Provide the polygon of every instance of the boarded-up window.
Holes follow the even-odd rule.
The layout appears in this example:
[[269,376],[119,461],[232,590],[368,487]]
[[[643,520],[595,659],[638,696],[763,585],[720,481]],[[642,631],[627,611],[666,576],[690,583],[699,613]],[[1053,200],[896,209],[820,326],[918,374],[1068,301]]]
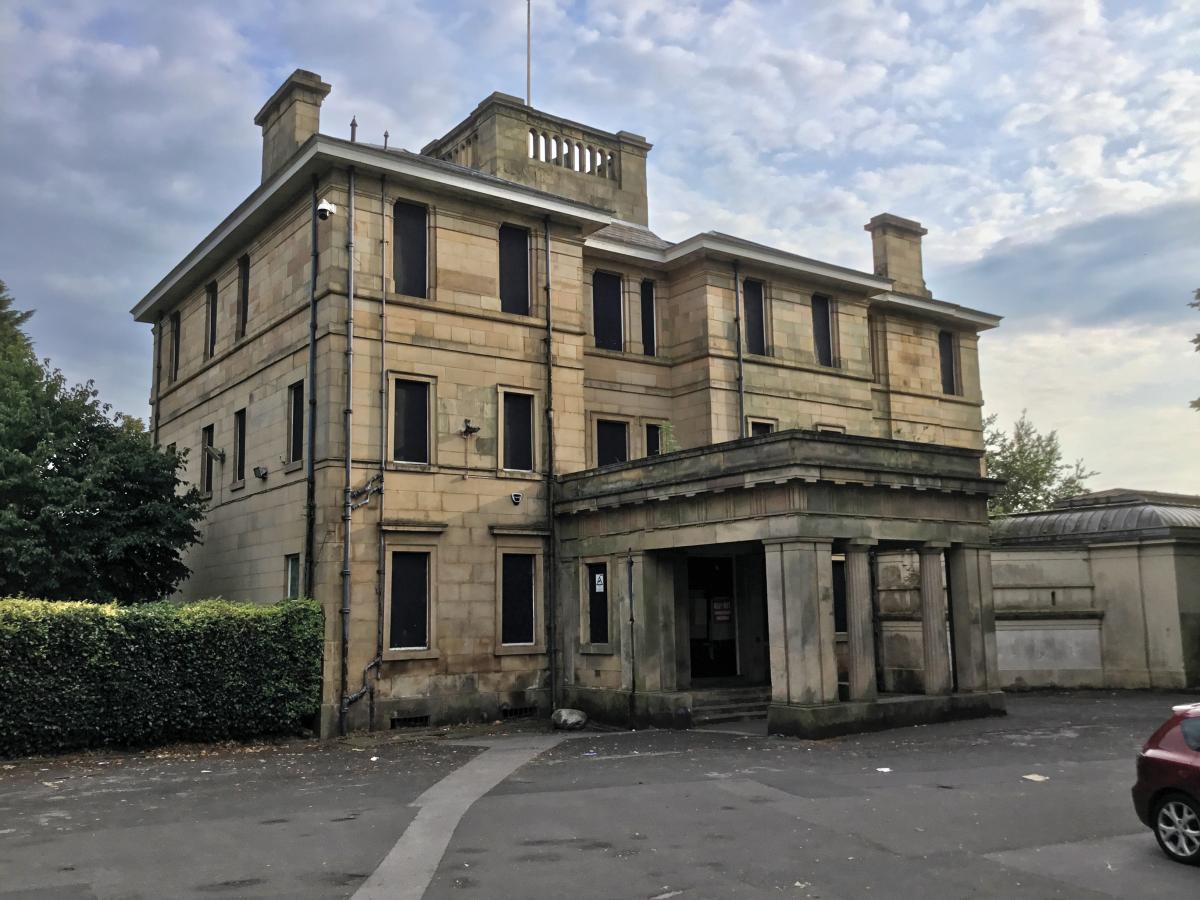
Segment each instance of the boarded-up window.
[[940,331],[938,337],[942,390],[944,394],[956,395],[961,393],[961,386],[959,382],[956,357],[957,343],[954,333],[947,331]]
[[623,350],[622,305],[621,300],[621,280],[619,276],[603,272],[595,272],[593,276],[593,315],[595,344],[597,348],[618,351]]
[[396,293],[422,298],[427,297],[427,209],[423,206],[398,200],[394,207],[393,270]]
[[429,553],[423,552],[393,551],[391,557],[391,577],[388,645],[389,649],[425,649],[428,645],[429,593]]
[[173,382],[178,379],[179,374],[181,331],[181,315],[179,311],[173,311],[170,316],[170,346],[169,369],[169,380]]
[[534,467],[533,440],[533,396],[526,394],[503,392],[503,429],[504,433],[503,468],[517,470],[532,471]]
[[641,282],[641,320],[643,351],[647,356],[655,356],[657,348],[656,337],[655,290],[655,284],[652,280],[646,279]]
[[209,425],[202,428],[201,445],[201,481],[200,488],[202,493],[211,495],[213,487],[214,467],[213,455],[210,451],[214,445],[214,425]]
[[535,597],[535,554],[502,554],[501,644],[534,644]]
[[609,642],[609,588],[606,563],[589,563],[587,567],[587,573],[589,642],[595,644],[605,644]]
[[596,424],[597,444],[597,466],[628,461],[628,427],[625,422],[605,420],[598,420]]
[[766,324],[764,286],[762,282],[746,279],[743,285],[743,302],[746,333],[746,349],[749,354],[767,355]]
[[211,359],[215,351],[217,335],[218,301],[218,289],[215,281],[209,283],[206,287],[206,325],[204,355],[205,359]]
[[249,293],[250,259],[248,255],[243,255],[238,261],[238,303],[237,326],[237,338],[241,339],[245,336],[247,328],[249,305]]
[[655,456],[661,454],[661,426],[657,424],[646,424],[646,456]]
[[834,357],[832,315],[832,305],[829,299],[821,296],[812,296],[812,313],[814,344],[814,353],[816,361],[819,365],[828,366],[834,366]]
[[286,458],[289,463],[298,461],[303,458],[305,438],[304,429],[304,381],[298,381],[288,387],[288,425]]
[[393,460],[416,463],[429,463],[429,382],[397,379],[394,384]]
[[246,425],[246,409],[240,409],[234,413],[234,472],[233,481],[242,482],[245,478]]
[[529,244],[529,230],[509,225],[502,225],[499,230],[499,274],[501,311],[508,313],[530,315]]
[[775,428],[774,423],[763,421],[752,421],[750,428],[751,436],[757,436],[768,435],[774,432]]

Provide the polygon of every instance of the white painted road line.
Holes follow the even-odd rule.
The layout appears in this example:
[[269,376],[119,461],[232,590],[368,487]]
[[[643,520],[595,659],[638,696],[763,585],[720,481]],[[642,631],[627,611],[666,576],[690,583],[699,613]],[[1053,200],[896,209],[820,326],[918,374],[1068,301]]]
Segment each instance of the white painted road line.
[[428,789],[411,804],[420,810],[401,837],[373,873],[353,896],[353,900],[420,900],[434,876],[458,823],[473,804],[520,767],[563,740],[560,735],[532,735],[488,741],[489,749]]

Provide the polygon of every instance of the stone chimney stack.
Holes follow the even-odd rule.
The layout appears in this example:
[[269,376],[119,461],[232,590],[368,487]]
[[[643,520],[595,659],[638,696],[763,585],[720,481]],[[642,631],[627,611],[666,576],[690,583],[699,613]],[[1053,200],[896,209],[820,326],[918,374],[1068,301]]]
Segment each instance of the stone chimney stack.
[[922,238],[927,232],[919,222],[886,213],[874,216],[864,228],[872,234],[874,269],[875,274],[892,279],[898,292],[929,298],[933,296],[927,288],[923,277]]
[[255,124],[261,126],[263,138],[262,165],[262,181],[264,182],[276,172],[306,140],[319,131],[320,106],[332,88],[316,74],[302,69],[296,69],[263,106],[254,119]]

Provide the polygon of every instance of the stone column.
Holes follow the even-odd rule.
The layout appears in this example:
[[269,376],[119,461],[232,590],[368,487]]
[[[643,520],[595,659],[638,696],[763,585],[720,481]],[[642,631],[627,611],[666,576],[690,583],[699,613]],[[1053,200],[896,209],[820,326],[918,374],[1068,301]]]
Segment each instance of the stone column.
[[816,705],[834,702],[838,699],[834,641],[831,541],[766,541],[766,580],[773,702],[801,705]]
[[990,563],[988,551],[956,545],[947,552],[947,574],[954,632],[955,664],[959,690],[965,692],[984,691],[998,687],[994,634],[995,630],[990,587]]
[[950,693],[952,686],[949,649],[946,622],[946,605],[942,579],[942,557],[944,545],[927,544],[919,548],[923,651],[924,659],[924,693],[938,695]]
[[866,541],[853,541],[846,547],[846,603],[849,659],[849,700],[871,700],[877,696],[876,669],[869,545]]

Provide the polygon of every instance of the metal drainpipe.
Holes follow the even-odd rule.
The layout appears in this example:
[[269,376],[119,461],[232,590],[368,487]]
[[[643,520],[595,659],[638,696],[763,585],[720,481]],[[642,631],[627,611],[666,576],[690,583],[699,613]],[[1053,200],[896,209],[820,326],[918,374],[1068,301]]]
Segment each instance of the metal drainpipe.
[[152,329],[154,358],[153,373],[152,410],[152,442],[154,447],[158,447],[160,395],[161,371],[161,337],[163,318],[161,314]]
[[551,706],[556,707],[558,700],[556,591],[556,532],[554,511],[555,467],[554,439],[553,350],[551,291],[551,259],[549,229],[550,217],[546,215],[543,222],[545,274],[546,334],[546,375],[547,385],[546,408],[547,449],[546,472],[546,517],[548,540],[544,581],[545,605],[546,612]]
[[742,331],[742,294],[739,261],[734,259],[733,266],[735,293],[735,322],[737,353],[738,424],[739,438],[746,437],[743,346]]
[[315,386],[317,318],[316,294],[318,271],[318,219],[317,215],[319,178],[315,173],[312,178],[311,217],[311,249],[309,305],[309,339],[305,385],[308,392],[308,414],[305,455],[306,473],[305,538],[304,595],[310,598],[314,595],[315,503],[315,434],[316,393]]
[[635,601],[632,548],[630,546],[627,558],[627,585],[629,601],[629,624],[630,646],[631,680],[629,698],[629,718],[632,725],[634,719],[636,704],[636,689],[637,666],[635,635]]
[[[387,410],[387,395],[388,379],[386,361],[386,298],[388,282],[387,275],[387,248],[386,175],[380,174],[380,255],[381,277],[380,302],[380,368],[379,391],[380,419],[379,446],[379,518],[377,584],[377,645],[374,666],[379,667],[382,661],[384,634],[383,630],[385,595],[386,550],[384,536],[386,481],[385,483],[388,421]],[[369,712],[370,728],[375,729],[375,688],[372,682],[369,698],[370,708]]]
[[353,508],[352,459],[353,351],[354,282],[355,266],[354,258],[355,168],[348,167],[347,282],[345,372],[346,387],[343,420],[344,463],[342,568],[341,573],[341,684],[339,714],[339,733],[346,736],[349,704],[348,672],[351,578],[350,560],[352,512]]

